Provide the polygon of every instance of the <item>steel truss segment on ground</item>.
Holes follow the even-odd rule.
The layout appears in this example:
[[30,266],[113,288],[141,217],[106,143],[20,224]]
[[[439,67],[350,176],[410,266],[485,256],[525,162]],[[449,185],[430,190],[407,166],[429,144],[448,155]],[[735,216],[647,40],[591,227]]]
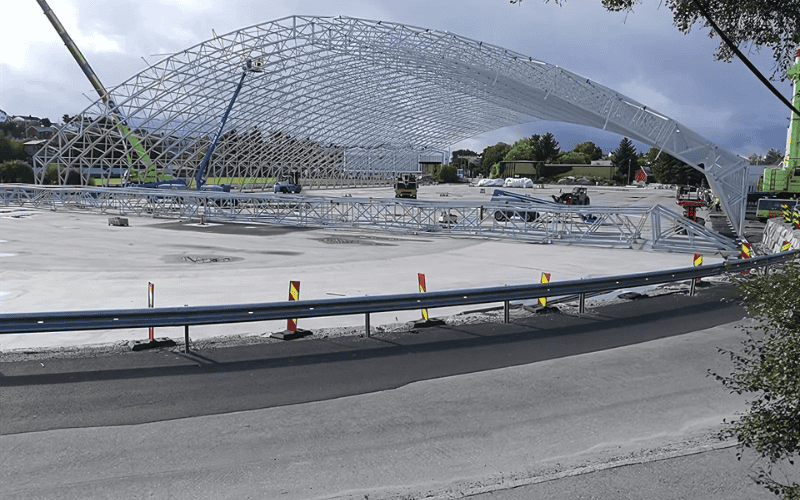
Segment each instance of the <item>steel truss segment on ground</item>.
[[330,227],[520,240],[525,242],[570,244],[709,254],[738,255],[739,251],[735,241],[709,230],[662,206],[644,207],[566,206],[543,200],[538,203],[459,201],[432,201],[343,197],[339,198],[263,193],[227,193],[186,190],[160,190],[138,188],[50,187],[23,185],[0,185],[0,203],[58,211],[76,210],[123,216],[131,215],[180,220],[204,220],[208,222],[235,222],[264,223],[301,227]]
[[[739,235],[744,221],[746,165],[743,159],[723,150],[667,116],[595,82],[543,61],[455,34],[394,23],[343,17],[292,16],[220,35],[158,61],[110,91],[118,108],[110,111],[99,99],[58,131],[34,158],[36,182],[43,184],[48,164],[57,166],[59,183],[101,183],[146,166],[133,144],[140,141],[154,167],[176,177],[191,180],[220,122],[247,60],[261,60],[263,72],[247,76],[206,174],[211,182],[229,182],[239,191],[269,190],[278,177],[294,171],[306,187],[387,185],[397,171],[418,170],[418,155],[446,151],[449,146],[480,133],[537,119],[564,121],[608,130],[661,149],[703,171]],[[131,128],[130,134],[117,122],[121,119]]]

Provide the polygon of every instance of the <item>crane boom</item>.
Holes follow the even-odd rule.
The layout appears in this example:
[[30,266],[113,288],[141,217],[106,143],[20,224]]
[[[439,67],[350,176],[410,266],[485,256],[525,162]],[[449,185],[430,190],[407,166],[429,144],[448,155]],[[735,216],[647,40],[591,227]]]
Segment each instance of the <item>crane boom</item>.
[[137,173],[131,175],[133,181],[153,180],[165,177],[157,175],[155,165],[139,139],[131,133],[131,129],[126,122],[124,118],[119,115],[119,111],[110,95],[91,67],[86,59],[45,0],[37,0],[45,15],[51,23],[73,57],[102,100],[109,110],[121,134],[126,137],[141,162],[147,168],[143,177]]

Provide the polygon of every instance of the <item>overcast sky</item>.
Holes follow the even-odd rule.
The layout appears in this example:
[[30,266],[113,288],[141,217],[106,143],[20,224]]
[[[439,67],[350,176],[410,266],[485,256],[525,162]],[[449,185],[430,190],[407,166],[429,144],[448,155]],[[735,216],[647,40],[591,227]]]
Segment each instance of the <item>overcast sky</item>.
[[[128,0],[51,0],[47,1],[107,88],[116,86],[164,56],[211,38],[213,29],[218,34],[292,15],[338,15],[396,22],[453,33],[513,50],[561,67],[598,82],[635,99],[689,127],[725,149],[744,156],[784,148],[789,112],[738,60],[729,64],[712,60],[718,39],[709,39],[707,31],[697,28],[688,36],[673,28],[671,12],[657,0],[644,0],[631,14],[606,12],[598,0],[566,0],[564,6],[532,0],[514,6],[506,0]],[[95,92],[34,0],[5,1],[0,36],[0,109],[11,115],[34,115],[59,121],[64,114],[76,115],[97,98]],[[594,129],[553,122],[537,122],[486,133],[453,146],[454,150],[463,147],[478,151],[501,140],[508,143],[535,133],[553,132],[563,150],[570,150],[576,143],[591,140],[606,150],[615,149],[622,137]],[[762,72],[770,76],[774,67],[770,50],[748,54]],[[774,83],[789,98],[792,87],[786,82]]]

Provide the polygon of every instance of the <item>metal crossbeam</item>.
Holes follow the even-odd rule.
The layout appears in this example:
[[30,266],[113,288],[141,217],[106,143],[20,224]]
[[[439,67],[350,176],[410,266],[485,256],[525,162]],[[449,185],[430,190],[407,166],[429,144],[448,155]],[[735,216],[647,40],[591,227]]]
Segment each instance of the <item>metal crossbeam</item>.
[[336,227],[412,233],[446,234],[456,236],[513,239],[527,242],[569,244],[691,253],[696,252],[738,255],[736,242],[695,223],[679,214],[660,205],[653,207],[568,206],[545,201],[537,204],[527,202],[431,201],[343,197],[339,198],[263,193],[228,193],[185,190],[121,188],[48,187],[21,185],[0,185],[0,203],[52,210],[78,210],[125,216],[132,215],[171,219],[204,219],[209,222],[255,222],[301,227]]

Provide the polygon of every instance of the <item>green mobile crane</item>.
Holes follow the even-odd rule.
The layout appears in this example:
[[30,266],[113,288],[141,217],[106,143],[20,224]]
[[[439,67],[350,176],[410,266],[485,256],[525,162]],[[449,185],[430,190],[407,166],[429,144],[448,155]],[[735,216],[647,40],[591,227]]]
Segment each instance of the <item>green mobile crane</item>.
[[[121,135],[127,139],[141,164],[145,167],[143,172],[133,168],[129,169],[126,175],[128,182],[136,184],[149,183],[174,182],[179,181],[171,176],[158,171],[156,166],[146,151],[142,143],[132,132],[124,117],[120,116],[120,112],[112,98],[90,66],[88,62],[78,48],[45,0],[37,0],[45,15],[51,23],[74,58],[108,109]],[[133,165],[133,159],[128,155],[128,163]]]
[[[800,116],[793,112],[787,133],[786,150],[782,168],[778,169],[766,169],[759,179],[758,191],[779,198],[797,198],[800,194]],[[788,71],[788,77],[793,81],[793,99],[792,103],[796,108],[800,106],[800,58],[800,49],[795,53],[795,61]]]

